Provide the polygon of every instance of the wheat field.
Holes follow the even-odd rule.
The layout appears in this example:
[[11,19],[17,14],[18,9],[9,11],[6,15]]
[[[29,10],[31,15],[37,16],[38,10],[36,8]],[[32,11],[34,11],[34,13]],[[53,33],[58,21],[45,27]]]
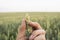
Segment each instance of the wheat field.
[[28,13],[31,17],[31,21],[38,22],[46,32],[46,39],[49,40],[60,40],[60,12],[0,12],[0,40],[16,40],[17,32],[19,25],[21,25],[21,22],[23,18],[24,18],[26,13]]

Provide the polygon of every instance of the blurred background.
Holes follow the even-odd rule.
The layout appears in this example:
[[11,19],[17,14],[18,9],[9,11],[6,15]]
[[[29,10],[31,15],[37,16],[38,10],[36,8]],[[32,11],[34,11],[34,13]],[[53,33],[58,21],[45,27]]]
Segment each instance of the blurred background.
[[27,13],[31,16],[31,20],[37,22],[41,25],[44,30],[46,30],[46,39],[49,40],[60,40],[60,12],[0,12],[0,40],[16,40],[17,32],[19,25],[21,25],[21,22],[24,17],[25,17],[26,13]]
[[[31,17],[31,20],[37,22],[41,25],[44,30],[46,30],[46,39],[49,40],[60,40],[60,0],[0,0],[0,40],[16,40],[17,32],[19,25],[21,25],[21,20],[22,22],[23,16],[24,18],[27,12]],[[28,34],[28,33],[27,32],[27,34]]]

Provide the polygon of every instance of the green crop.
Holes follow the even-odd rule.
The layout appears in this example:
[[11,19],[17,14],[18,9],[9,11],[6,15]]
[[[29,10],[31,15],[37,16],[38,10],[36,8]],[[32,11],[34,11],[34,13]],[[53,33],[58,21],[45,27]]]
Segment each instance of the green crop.
[[25,17],[26,19],[26,36],[29,38],[32,28],[28,25],[30,21],[30,17],[27,13]]
[[27,24],[29,21],[30,23],[30,17],[27,13],[25,17],[26,19]]
[[[28,12],[30,16],[30,19],[28,16],[27,23],[28,24],[29,21],[28,20],[36,22],[38,22],[46,32],[46,40],[60,40],[60,12]],[[10,12],[12,13],[8,12],[6,13],[2,12],[4,13],[0,13],[0,40],[16,40],[16,39],[18,32],[19,25],[21,25],[21,23],[22,19],[26,12]],[[30,27],[29,26],[29,25],[26,26],[29,28],[27,29],[31,31]],[[29,35],[29,33],[26,34]],[[28,32],[29,32],[30,31],[28,31]]]

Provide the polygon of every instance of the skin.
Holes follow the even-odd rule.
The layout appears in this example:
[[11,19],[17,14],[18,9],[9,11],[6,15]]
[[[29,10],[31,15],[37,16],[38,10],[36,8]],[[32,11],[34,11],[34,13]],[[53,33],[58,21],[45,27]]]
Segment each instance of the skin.
[[[47,40],[45,38],[45,34],[46,32],[41,28],[43,27],[39,26],[41,25],[36,22],[34,22],[30,21],[29,23],[28,21],[28,25],[30,25],[33,29],[31,34],[29,38],[29,40],[38,40],[38,39],[41,40]],[[19,25],[18,34],[16,40],[27,40],[27,38],[25,34],[26,28],[26,21],[27,20],[23,19],[21,25],[21,29]],[[41,38],[41,37],[42,37],[43,38]],[[39,39],[39,38],[40,38],[40,39]]]
[[21,28],[20,29],[20,25],[18,29],[18,34],[16,40],[26,40],[25,32],[26,30],[26,24],[25,19],[23,19],[21,24]]

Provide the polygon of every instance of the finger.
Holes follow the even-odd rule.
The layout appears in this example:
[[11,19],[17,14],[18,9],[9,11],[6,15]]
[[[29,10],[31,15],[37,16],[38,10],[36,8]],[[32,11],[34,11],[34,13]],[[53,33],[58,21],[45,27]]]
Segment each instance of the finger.
[[36,37],[35,36],[34,40],[46,40],[45,37],[45,35],[40,35]]
[[24,18],[23,17],[22,22],[25,22],[27,20]]
[[25,19],[23,19],[21,25],[20,27],[19,25],[18,32],[25,32],[26,28],[26,24]]
[[20,27],[19,25],[18,31],[17,40],[25,40],[25,36],[26,38],[25,34],[26,26],[25,19],[23,19],[21,25]]
[[26,21],[25,23],[26,19],[24,18],[23,17],[22,24],[20,25],[25,26],[26,26]]
[[45,35],[45,31],[43,30],[35,30],[31,35],[29,38],[31,40],[32,40],[39,35]]
[[35,22],[29,22],[29,25],[34,28],[37,29],[41,29],[41,27],[39,23]]

